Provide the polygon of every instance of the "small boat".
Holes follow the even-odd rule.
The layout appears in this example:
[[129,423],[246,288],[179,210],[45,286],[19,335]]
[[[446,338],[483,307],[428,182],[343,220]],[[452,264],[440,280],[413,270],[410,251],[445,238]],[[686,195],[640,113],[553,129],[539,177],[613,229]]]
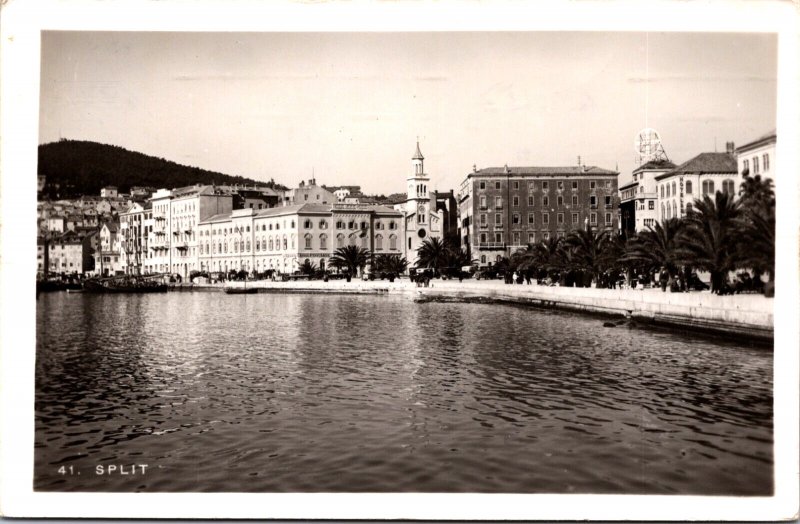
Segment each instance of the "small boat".
[[154,280],[141,277],[122,277],[120,278],[96,279],[89,279],[84,282],[84,290],[88,292],[97,293],[141,293],[164,292],[168,291],[168,285]]
[[223,290],[227,294],[254,294],[258,292],[258,288],[252,288],[227,287]]
[[74,293],[83,293],[86,291],[82,288],[68,288],[67,287],[66,292],[71,294]]

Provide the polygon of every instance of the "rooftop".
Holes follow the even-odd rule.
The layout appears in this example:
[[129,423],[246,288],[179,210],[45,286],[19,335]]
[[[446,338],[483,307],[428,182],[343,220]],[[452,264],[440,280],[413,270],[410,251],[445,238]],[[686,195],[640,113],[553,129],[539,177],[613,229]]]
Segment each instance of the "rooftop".
[[678,166],[668,160],[654,160],[641,165],[632,171],[636,173],[646,170],[671,170]]
[[709,173],[727,173],[736,174],[738,170],[735,155],[728,153],[718,153],[702,153],[698,155],[674,169],[656,177],[656,181],[677,174],[690,173],[698,174]]
[[493,167],[483,168],[475,171],[470,175],[510,175],[515,176],[536,175],[540,176],[553,175],[565,176],[570,175],[618,175],[618,172],[597,167],[598,166],[567,166],[547,167],[537,166]]
[[737,148],[736,151],[737,153],[748,150],[755,147],[762,145],[771,141],[776,141],[777,134],[775,128],[769,132],[752,141],[745,144]]

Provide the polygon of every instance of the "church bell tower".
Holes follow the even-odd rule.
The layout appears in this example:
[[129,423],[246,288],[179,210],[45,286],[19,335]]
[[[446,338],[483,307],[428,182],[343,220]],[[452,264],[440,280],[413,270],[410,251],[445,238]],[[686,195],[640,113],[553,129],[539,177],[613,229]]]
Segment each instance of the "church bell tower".
[[430,235],[430,209],[431,200],[428,188],[430,180],[424,171],[424,158],[421,152],[418,139],[415,153],[412,159],[412,172],[407,179],[407,199],[406,203],[407,237],[406,242],[407,258],[412,265],[416,259],[416,250]]

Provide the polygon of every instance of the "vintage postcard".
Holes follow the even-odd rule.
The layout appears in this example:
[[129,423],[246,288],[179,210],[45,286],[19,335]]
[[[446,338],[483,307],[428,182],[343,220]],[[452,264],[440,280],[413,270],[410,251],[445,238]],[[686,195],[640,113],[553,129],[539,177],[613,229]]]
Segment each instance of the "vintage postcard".
[[0,512],[11,517],[232,518],[491,520],[778,520],[798,517],[798,207],[797,6],[787,2],[654,3],[646,8],[623,2],[468,3],[24,2],[9,0],[2,8],[2,436]]

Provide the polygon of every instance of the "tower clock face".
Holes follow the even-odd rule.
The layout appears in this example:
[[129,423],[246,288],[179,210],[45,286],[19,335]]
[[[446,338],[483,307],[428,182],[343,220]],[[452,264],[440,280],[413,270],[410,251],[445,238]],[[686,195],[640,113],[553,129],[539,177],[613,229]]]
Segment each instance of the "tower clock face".
[[417,209],[417,214],[420,216],[424,216],[425,211],[425,207],[423,205],[419,205]]

